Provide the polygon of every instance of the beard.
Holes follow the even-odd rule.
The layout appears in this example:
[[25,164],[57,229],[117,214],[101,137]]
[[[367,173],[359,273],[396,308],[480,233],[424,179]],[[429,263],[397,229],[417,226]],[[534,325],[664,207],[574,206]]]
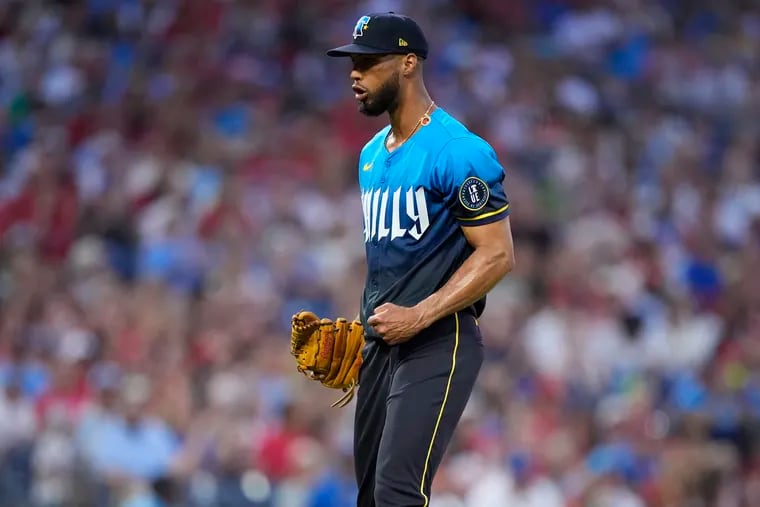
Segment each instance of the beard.
[[399,75],[397,71],[383,83],[376,92],[372,93],[368,92],[366,99],[359,104],[359,111],[365,115],[374,117],[379,116],[386,112],[392,112],[398,107],[399,83]]

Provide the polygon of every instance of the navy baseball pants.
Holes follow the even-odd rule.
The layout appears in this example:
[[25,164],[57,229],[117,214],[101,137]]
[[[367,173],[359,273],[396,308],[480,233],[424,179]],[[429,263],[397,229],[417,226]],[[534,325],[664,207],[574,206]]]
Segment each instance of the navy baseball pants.
[[363,351],[363,365],[360,372],[355,417],[354,452],[356,477],[358,486],[357,507],[428,507],[431,483],[470,396],[483,360],[482,338],[475,318],[471,313],[459,312],[437,322],[405,343],[391,347],[380,340],[368,339]]

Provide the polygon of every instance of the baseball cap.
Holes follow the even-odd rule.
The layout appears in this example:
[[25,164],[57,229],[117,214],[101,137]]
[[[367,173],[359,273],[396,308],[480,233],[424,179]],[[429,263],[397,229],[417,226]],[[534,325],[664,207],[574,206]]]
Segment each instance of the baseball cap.
[[353,43],[334,48],[327,51],[327,55],[333,57],[343,57],[355,54],[406,54],[413,53],[424,59],[428,54],[428,44],[423,32],[417,23],[409,17],[389,11],[389,12],[367,14],[358,19],[353,29]]

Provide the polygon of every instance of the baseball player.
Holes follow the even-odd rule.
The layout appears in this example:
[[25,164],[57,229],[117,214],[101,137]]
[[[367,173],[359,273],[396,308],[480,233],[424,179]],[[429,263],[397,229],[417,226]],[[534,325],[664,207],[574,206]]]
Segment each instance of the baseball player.
[[470,395],[483,360],[483,347],[477,319],[484,310],[487,292],[513,268],[514,256],[509,220],[509,203],[503,187],[504,171],[490,145],[441,108],[430,98],[422,77],[429,44],[417,23],[408,17],[390,12],[363,15],[354,26],[352,43],[327,51],[328,56],[348,57],[352,63],[350,79],[360,113],[373,117],[388,113],[390,124],[378,132],[361,150],[358,173],[364,219],[367,271],[359,318],[365,334],[356,404],[354,453],[359,507],[428,506],[432,480]]

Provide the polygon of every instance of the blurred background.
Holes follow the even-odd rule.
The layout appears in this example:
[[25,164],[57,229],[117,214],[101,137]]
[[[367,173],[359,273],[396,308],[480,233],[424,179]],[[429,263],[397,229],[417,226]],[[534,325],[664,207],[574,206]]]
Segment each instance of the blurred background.
[[506,169],[518,268],[493,290],[482,322],[488,354],[474,395],[434,483],[432,507],[747,507],[760,505],[760,6],[753,0],[417,0],[399,1],[289,0],[0,0],[0,507],[341,507],[355,505],[351,450],[353,405],[341,410],[328,407],[341,394],[300,377],[288,352],[289,315],[301,307],[329,316],[355,316],[364,277],[361,206],[355,177],[360,147],[387,121],[360,116],[349,88],[349,62],[324,57],[324,49],[348,42],[357,17],[375,10],[395,10],[418,18],[432,44],[425,71],[433,99],[493,144]]

